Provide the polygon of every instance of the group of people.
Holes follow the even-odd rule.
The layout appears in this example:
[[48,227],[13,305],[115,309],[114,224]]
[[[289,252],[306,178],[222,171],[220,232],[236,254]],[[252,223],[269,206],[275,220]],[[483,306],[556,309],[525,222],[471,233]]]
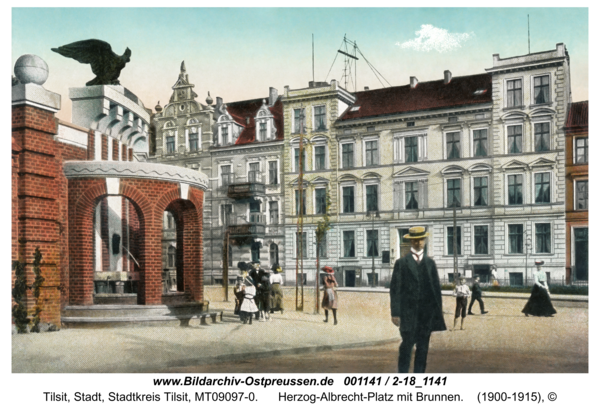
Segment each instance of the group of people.
[[234,313],[239,315],[240,319],[243,324],[252,324],[253,318],[262,322],[272,320],[270,315],[277,311],[283,312],[283,294],[281,286],[283,282],[281,274],[283,268],[278,264],[274,264],[270,271],[260,267],[260,262],[256,261],[251,263],[241,262],[237,263],[240,270],[234,289],[235,301],[235,306]]
[[[442,307],[442,298],[440,282],[435,262],[424,253],[425,242],[429,235],[424,227],[412,227],[404,238],[411,242],[411,252],[396,261],[390,286],[391,315],[393,324],[398,326],[402,340],[399,348],[398,373],[408,373],[412,351],[415,346],[414,373],[425,373],[430,338],[432,332],[446,330]],[[522,312],[527,316],[553,316],[556,312],[551,302],[546,273],[540,268],[544,265],[544,261],[535,261],[536,269],[534,274],[535,284],[530,297]],[[456,305],[454,321],[454,329],[456,329],[458,318],[461,317],[461,330],[464,329],[464,322],[467,312],[468,297],[472,296],[468,311],[472,315],[471,309],[475,300],[479,302],[481,313],[486,315],[478,276],[474,279],[472,295],[464,277],[459,279],[453,294],[456,298]]]

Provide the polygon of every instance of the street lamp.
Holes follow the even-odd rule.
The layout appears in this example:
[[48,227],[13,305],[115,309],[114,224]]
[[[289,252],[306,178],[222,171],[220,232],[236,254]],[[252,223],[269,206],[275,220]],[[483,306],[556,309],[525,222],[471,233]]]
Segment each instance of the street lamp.
[[[372,287],[375,287],[375,279],[376,275],[375,270],[375,258],[374,247],[371,248],[372,262],[372,270],[371,274],[372,278]],[[378,210],[374,210],[376,211],[367,211],[367,217],[371,217],[372,223],[372,235],[374,232],[374,222],[375,218],[380,218],[380,216]]]

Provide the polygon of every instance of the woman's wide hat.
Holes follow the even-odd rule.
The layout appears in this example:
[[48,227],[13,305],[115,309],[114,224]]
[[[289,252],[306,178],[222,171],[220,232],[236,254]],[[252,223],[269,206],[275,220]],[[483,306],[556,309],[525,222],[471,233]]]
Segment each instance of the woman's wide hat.
[[280,265],[278,264],[273,264],[271,268],[271,269],[274,273],[278,273],[282,272],[282,269]]
[[535,263],[536,266],[540,266],[544,265],[545,262],[542,260],[536,260]]
[[429,233],[427,232],[425,227],[420,226],[416,226],[410,228],[408,233],[403,236],[404,239],[410,239],[408,240],[417,239],[421,239],[425,238],[429,236]]
[[324,266],[323,268],[322,266],[322,271],[328,274],[334,274],[334,269],[328,266]]

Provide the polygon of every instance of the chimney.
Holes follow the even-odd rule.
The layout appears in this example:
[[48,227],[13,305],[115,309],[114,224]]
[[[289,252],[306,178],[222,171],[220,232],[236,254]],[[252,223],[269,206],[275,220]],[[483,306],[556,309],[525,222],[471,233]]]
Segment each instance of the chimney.
[[246,117],[246,124],[249,125],[250,123],[250,117]]
[[220,97],[216,97],[216,107],[219,108],[221,107],[223,103],[223,99]]
[[287,85],[285,86],[284,87],[284,95],[286,98],[289,94],[289,86]]
[[367,87],[366,85],[364,88],[365,91],[368,91],[369,89],[368,85]]
[[410,78],[410,87],[415,89],[418,83],[418,79],[416,77],[412,76]]
[[452,78],[452,74],[449,70],[445,70],[444,73],[444,84],[449,84]]
[[274,87],[269,87],[269,107],[272,107],[275,103],[276,102],[278,97],[278,93],[277,89],[273,88]]

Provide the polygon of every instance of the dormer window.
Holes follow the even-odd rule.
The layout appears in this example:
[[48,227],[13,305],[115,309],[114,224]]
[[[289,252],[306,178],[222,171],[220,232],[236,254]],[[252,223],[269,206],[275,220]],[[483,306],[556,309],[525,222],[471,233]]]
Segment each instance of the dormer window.
[[259,123],[259,137],[260,141],[265,141],[267,137],[267,124],[264,120],[263,122]]
[[227,125],[223,125],[221,128],[221,133],[223,146],[229,143],[228,128],[228,126]]
[[359,110],[360,108],[360,106],[353,106],[350,110],[351,112],[355,112]]
[[477,90],[472,94],[477,95],[482,95],[486,93],[487,91],[487,89],[479,89]]

